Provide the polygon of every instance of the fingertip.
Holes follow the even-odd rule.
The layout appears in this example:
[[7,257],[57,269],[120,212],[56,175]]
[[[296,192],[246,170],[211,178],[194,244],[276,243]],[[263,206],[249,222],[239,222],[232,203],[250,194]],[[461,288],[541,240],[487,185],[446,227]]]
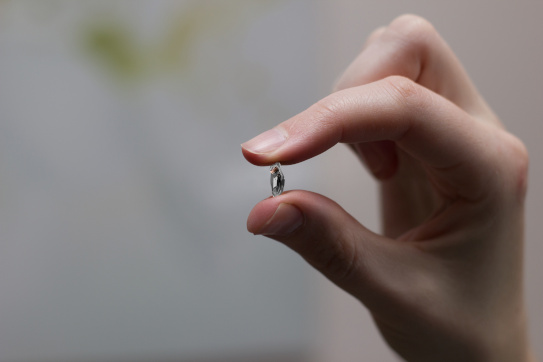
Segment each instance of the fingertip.
[[244,146],[244,144],[240,144],[241,148],[242,154],[247,161],[253,164],[258,165],[258,157],[255,157],[255,155],[247,149]]
[[273,128],[266,131],[246,142],[242,144],[242,147],[249,151],[253,153],[268,153],[272,152],[276,150],[285,142],[287,138],[285,134],[277,128]]
[[258,236],[258,232],[268,219],[270,219],[273,215],[279,204],[274,203],[271,197],[257,203],[250,212],[247,221],[247,230],[252,233]]
[[382,26],[378,27],[371,32],[366,41],[365,46],[366,47],[368,46],[376,40],[380,38],[386,30],[387,28],[387,26]]
[[266,153],[257,153],[250,149],[248,149],[245,144],[241,144],[241,148],[242,154],[247,161],[254,165],[259,166],[264,166],[272,164],[277,161],[273,157],[273,153],[270,154]]

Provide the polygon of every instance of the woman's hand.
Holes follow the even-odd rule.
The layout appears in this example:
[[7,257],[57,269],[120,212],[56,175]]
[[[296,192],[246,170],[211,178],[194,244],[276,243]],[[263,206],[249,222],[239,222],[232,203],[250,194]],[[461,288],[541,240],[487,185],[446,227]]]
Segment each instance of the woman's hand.
[[384,338],[395,351],[409,361],[529,361],[523,290],[523,215],[528,163],[527,151],[519,140],[507,132],[479,94],[451,50],[427,21],[407,14],[396,19],[387,27],[377,29],[369,38],[363,51],[340,79],[335,92],[301,113],[242,145],[243,154],[252,164],[297,163],[322,153],[339,142],[348,144],[360,157],[375,177],[380,180],[384,226],[383,235],[372,233],[330,199],[305,191],[291,191],[258,203],[248,217],[248,230],[280,241],[297,252],[332,281],[357,298],[369,309]]

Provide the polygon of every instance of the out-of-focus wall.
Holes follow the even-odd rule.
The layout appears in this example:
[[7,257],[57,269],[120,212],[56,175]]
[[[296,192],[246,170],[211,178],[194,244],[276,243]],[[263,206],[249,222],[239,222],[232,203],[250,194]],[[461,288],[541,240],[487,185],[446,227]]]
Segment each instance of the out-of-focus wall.
[[[317,97],[314,63],[317,31],[309,1],[263,1],[153,0],[129,1],[12,0],[0,1],[0,362],[28,361],[135,360],[302,360],[311,341],[312,270],[284,247],[248,233],[244,222],[253,205],[270,194],[268,169],[251,166],[242,157],[239,144],[301,110]],[[314,173],[310,164],[287,171],[287,187],[315,188]]]
[[[532,156],[527,222],[527,291],[534,348],[542,357],[543,314],[537,309],[543,302],[540,267],[543,193],[535,188],[543,183],[542,153],[543,83],[542,2],[532,1],[510,3],[494,2],[364,1],[140,0],[136,1],[0,0],[0,361],[182,361],[390,361],[396,358],[381,339],[363,307],[311,269],[303,260],[279,244],[247,234],[244,221],[252,205],[270,194],[266,170],[245,163],[238,144],[311,105],[330,91],[332,82],[356,55],[369,31],[408,11],[428,17],[451,45],[486,98],[510,129],[526,142]],[[346,148],[339,146],[314,159],[285,169],[287,189],[304,188],[332,197],[372,229],[378,230],[376,185]]]

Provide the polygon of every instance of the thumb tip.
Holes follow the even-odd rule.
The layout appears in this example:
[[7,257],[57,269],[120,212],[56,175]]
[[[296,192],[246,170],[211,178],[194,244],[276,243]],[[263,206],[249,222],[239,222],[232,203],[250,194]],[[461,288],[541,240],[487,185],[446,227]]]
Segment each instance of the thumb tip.
[[297,230],[304,223],[304,216],[301,210],[297,207],[291,204],[285,203],[275,203],[267,202],[269,199],[256,205],[251,212],[247,221],[247,227],[248,231],[256,235],[277,236],[286,236]]

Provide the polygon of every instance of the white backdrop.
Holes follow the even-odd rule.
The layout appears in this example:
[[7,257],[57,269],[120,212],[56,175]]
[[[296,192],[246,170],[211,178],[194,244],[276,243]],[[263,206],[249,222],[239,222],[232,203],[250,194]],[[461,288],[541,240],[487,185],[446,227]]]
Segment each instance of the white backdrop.
[[[335,78],[359,51],[368,32],[402,13],[413,12],[428,17],[450,43],[489,102],[510,129],[524,139],[533,157],[528,200],[527,285],[533,343],[540,356],[543,331],[541,269],[540,265],[543,193],[535,188],[543,183],[541,121],[543,114],[541,22],[542,2],[529,1],[510,3],[458,1],[451,3],[419,1],[259,1],[145,0],[131,1],[5,0],[0,3],[0,362],[31,361],[180,360],[387,361],[395,359],[378,335],[369,316],[359,303],[327,282],[285,247],[245,232],[245,219],[252,206],[270,193],[267,170],[249,165],[242,157],[238,144],[300,111],[328,93]],[[304,164],[285,167],[286,189],[307,188],[334,198],[373,230],[378,228],[376,186],[346,149],[339,147]],[[324,166],[333,177],[315,173]]]
[[[313,57],[313,49],[298,46],[306,41],[316,44],[311,16],[301,1],[253,5],[246,1],[150,1],[12,1],[2,2],[0,26],[0,361],[63,361],[128,359],[207,358],[236,359],[246,354],[303,353],[311,340],[310,311],[313,297],[308,282],[310,270],[285,248],[246,232],[245,218],[253,205],[270,194],[268,170],[249,165],[242,157],[239,144],[297,111],[316,97],[314,70],[304,62]],[[315,187],[310,165],[287,173],[287,187]]]

